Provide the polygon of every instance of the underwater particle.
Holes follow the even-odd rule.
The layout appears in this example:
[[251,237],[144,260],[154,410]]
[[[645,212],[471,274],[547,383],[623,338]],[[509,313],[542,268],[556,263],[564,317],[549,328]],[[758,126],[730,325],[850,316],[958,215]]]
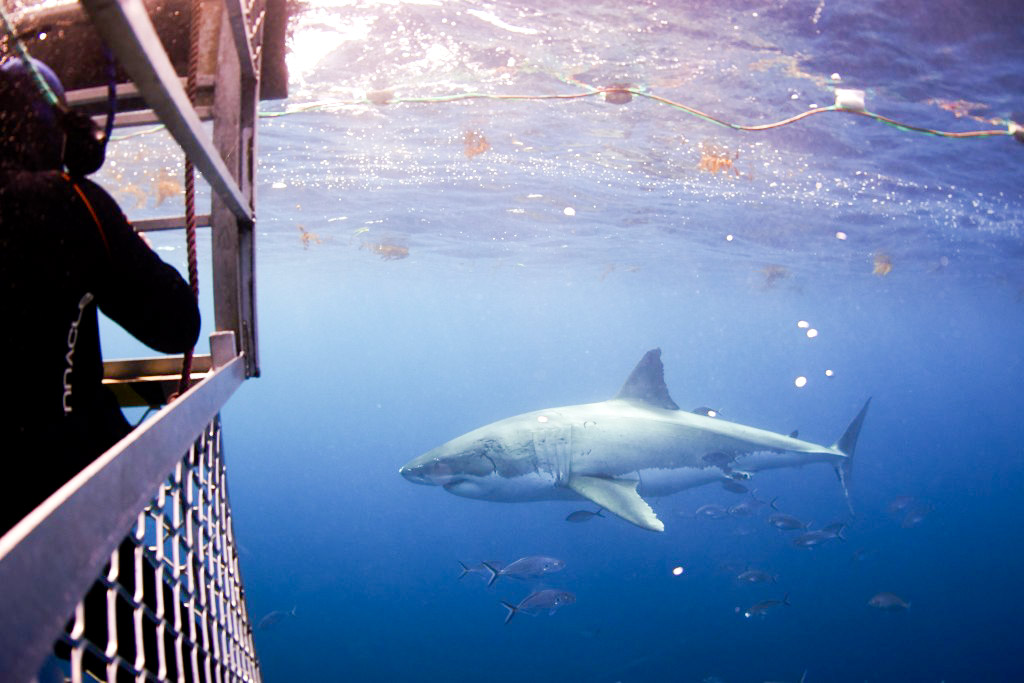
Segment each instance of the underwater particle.
[[272,189],[283,189],[287,187],[287,184],[281,181],[276,181],[271,184]]
[[482,133],[475,131],[467,131],[464,135],[463,141],[464,143],[464,152],[467,158],[472,158],[488,151],[491,147],[489,143]]
[[797,327],[801,329],[805,329],[809,328],[809,324],[806,320],[801,320],[797,322]]
[[841,240],[847,240],[848,236],[845,232],[841,231],[837,231],[835,234],[836,239]]
[[977,114],[989,107],[987,105],[961,99],[957,100],[948,100],[933,98],[926,100],[926,104],[934,105],[943,110],[953,114],[957,118],[968,117],[980,121],[987,121]]
[[803,388],[807,383],[807,378],[804,376],[798,376],[794,381],[794,385],[798,388]]
[[732,174],[738,177],[742,174],[735,168],[734,163],[739,157],[738,151],[730,155],[726,149],[714,144],[708,143],[709,144],[701,143],[700,148],[701,157],[698,163],[698,169],[707,173],[716,174],[720,171],[724,173],[732,172]]
[[156,206],[161,205],[165,200],[179,195],[184,194],[184,187],[181,181],[172,175],[165,172],[155,179],[153,185],[156,196]]
[[841,76],[838,72],[834,72],[830,77],[830,80],[837,82],[842,81]]
[[833,377],[834,375],[834,371],[830,369],[826,369],[824,373],[826,377]]
[[734,236],[731,234],[727,234],[725,238],[726,240],[730,242],[734,240]]
[[888,275],[892,270],[892,262],[888,254],[882,251],[876,251],[873,256],[873,274],[882,277]]
[[780,281],[789,278],[790,272],[783,266],[775,264],[770,264],[759,271],[763,276],[762,288],[769,289],[773,287]]
[[308,249],[310,243],[321,244],[323,240],[315,233],[307,231],[303,225],[300,224],[296,226],[300,233],[300,238],[303,244],[303,249]]
[[574,208],[570,207],[566,207],[563,211],[564,215],[569,216],[575,216],[576,212]]
[[683,574],[685,570],[682,566],[676,566],[676,567],[672,569],[672,574],[675,576],[679,576]]
[[611,83],[604,90],[605,101],[612,104],[624,104],[629,103],[632,99],[632,93],[628,91],[634,86],[629,83]]
[[806,335],[809,338],[813,338],[817,336],[818,332],[815,328],[811,328],[807,330]]
[[375,105],[382,106],[389,104],[395,95],[392,90],[375,90],[373,91],[369,91],[366,96],[368,101]]
[[142,208],[146,206],[148,197],[142,189],[136,185],[131,183],[120,186],[120,192],[130,195],[136,199],[136,204],[135,208]]
[[381,259],[386,261],[403,259],[409,256],[409,251],[408,247],[393,244],[368,242],[361,242],[360,249],[366,249],[379,255]]

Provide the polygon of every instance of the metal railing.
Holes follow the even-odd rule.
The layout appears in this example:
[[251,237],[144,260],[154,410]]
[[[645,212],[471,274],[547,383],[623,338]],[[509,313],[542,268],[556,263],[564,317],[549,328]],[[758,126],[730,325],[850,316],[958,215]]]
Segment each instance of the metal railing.
[[74,681],[83,680],[86,672],[108,680],[199,681],[260,681],[260,674],[252,639],[227,496],[219,417],[214,417],[137,520],[133,531],[113,552],[101,576],[76,607],[70,627],[63,635],[48,666],[57,667]]
[[[167,506],[152,501],[166,495],[166,476],[182,467],[182,453],[196,448],[196,434],[201,442],[220,409],[245,378],[243,358],[235,356],[225,362],[214,353],[214,368],[204,379],[76,475],[0,539],[0,677],[0,681],[26,681],[37,671],[72,612],[82,609],[82,600],[101,569],[124,540],[125,532],[143,516]],[[240,605],[242,620],[231,627],[234,634],[248,628],[234,552],[228,525],[201,532],[200,538],[218,536],[217,555],[231,564],[237,586],[231,604]],[[182,567],[180,554],[168,553],[163,542],[138,548],[155,567],[165,563],[169,555],[177,570],[195,579],[195,568]],[[199,506],[185,519],[185,540],[195,540],[197,520],[209,525],[213,518]],[[180,541],[183,525],[172,515],[160,533]],[[208,542],[201,540],[187,552],[198,553],[204,566],[212,566]],[[102,649],[110,661],[117,657],[117,637]],[[226,491],[221,483],[219,491],[203,495],[210,499],[215,493],[226,504]],[[185,500],[202,503],[192,492]],[[225,507],[219,519],[230,518]],[[216,456],[220,460],[219,429]],[[230,344],[218,344],[214,347],[229,348]]]

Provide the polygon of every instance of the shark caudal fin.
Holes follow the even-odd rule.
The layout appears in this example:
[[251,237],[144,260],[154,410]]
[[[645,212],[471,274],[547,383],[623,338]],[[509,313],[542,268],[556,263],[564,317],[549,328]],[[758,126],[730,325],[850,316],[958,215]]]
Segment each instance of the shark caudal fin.
[[833,448],[840,451],[846,457],[834,465],[843,490],[850,513],[854,514],[850,498],[849,485],[852,475],[853,461],[856,445],[861,428],[872,398],[869,398],[860,411],[850,424],[842,436],[833,444]]

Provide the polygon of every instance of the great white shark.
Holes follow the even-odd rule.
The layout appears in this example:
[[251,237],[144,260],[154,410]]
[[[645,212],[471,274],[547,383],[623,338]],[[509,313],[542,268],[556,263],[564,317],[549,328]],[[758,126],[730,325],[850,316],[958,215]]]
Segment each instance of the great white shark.
[[848,484],[857,439],[869,405],[869,398],[842,436],[830,447],[799,439],[795,432],[789,436],[720,419],[706,408],[691,412],[680,410],[670,396],[665,382],[660,348],[646,352],[615,397],[607,401],[535,411],[500,420],[459,436],[400,467],[400,474],[413,483],[441,486],[454,495],[492,501],[512,502],[585,498],[641,528],[663,532],[664,525],[644,498],[665,495],[710,483],[751,478],[757,471],[817,463],[831,464],[835,469],[849,504]]

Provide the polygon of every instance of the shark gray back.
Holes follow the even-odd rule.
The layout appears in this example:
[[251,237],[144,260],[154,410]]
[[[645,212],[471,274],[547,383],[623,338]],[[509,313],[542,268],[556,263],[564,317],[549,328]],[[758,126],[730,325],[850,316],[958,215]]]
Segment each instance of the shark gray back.
[[439,485],[455,495],[492,501],[517,502],[557,499],[586,499],[643,528],[662,532],[664,526],[644,497],[665,495],[708,483],[748,479],[761,470],[824,462],[835,467],[849,504],[848,482],[852,472],[853,454],[870,398],[835,445],[827,446],[724,420],[705,411],[681,411],[670,396],[665,381],[660,348],[646,352],[615,397],[607,401],[534,411],[491,423],[447,442],[402,466],[399,473],[414,483]]

